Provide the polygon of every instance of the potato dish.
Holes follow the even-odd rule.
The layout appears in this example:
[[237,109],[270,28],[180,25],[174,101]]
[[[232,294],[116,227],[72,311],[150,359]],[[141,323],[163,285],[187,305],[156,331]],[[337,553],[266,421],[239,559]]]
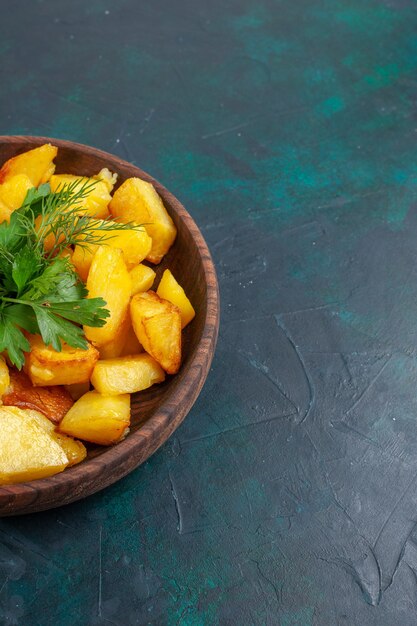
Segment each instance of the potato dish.
[[169,269],[165,270],[155,289],[156,273],[152,267],[160,263],[175,241],[176,228],[153,184],[137,178],[129,178],[117,186],[117,174],[104,169],[92,176],[55,174],[56,146],[46,144],[9,159],[0,170],[0,484],[10,484],[51,476],[85,459],[87,452],[86,444],[113,445],[127,436],[130,424],[130,396],[165,380],[166,375],[176,374],[180,368],[182,330],[196,316],[191,302]]

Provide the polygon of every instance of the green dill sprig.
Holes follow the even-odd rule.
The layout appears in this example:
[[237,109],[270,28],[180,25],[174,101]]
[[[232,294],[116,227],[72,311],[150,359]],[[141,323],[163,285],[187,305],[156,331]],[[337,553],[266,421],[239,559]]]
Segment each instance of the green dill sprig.
[[42,185],[38,190],[38,194],[30,190],[22,206],[21,215],[27,229],[32,225],[39,247],[44,247],[44,243],[47,239],[54,242],[46,254],[47,258],[52,258],[58,255],[67,247],[73,245],[79,245],[85,247],[104,243],[114,236],[115,231],[126,230],[143,230],[143,225],[139,225],[132,222],[124,223],[113,220],[102,220],[86,214],[81,211],[83,202],[94,189],[98,181],[88,179],[82,183],[78,180],[63,185],[54,192],[47,192],[48,185]]

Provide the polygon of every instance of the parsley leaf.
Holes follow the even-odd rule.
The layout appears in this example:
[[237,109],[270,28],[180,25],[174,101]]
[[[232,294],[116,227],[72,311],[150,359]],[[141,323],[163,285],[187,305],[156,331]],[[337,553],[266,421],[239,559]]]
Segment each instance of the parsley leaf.
[[85,325],[97,327],[101,327],[106,323],[106,319],[110,314],[106,308],[105,310],[106,302],[101,298],[94,298],[90,299],[84,299],[75,301],[55,303],[51,302],[48,307],[50,311],[68,320]]
[[11,316],[9,307],[5,307],[0,313],[0,352],[7,350],[10,361],[19,368],[24,364],[24,352],[30,350],[30,345],[27,339],[24,335]]
[[23,248],[15,255],[12,266],[12,279],[16,285],[18,294],[19,294],[26,285],[30,279],[38,270],[39,264],[38,260],[30,248]]
[[61,340],[74,347],[86,350],[88,348],[88,344],[85,338],[82,328],[79,327],[50,311],[45,307],[33,304],[33,308],[38,324],[40,333],[45,344],[50,345],[57,351],[61,351],[62,347]]
[[49,183],[44,183],[37,188],[33,187],[34,188],[29,189],[24,200],[21,208],[19,209],[20,213],[27,213],[29,209],[34,218],[38,217],[42,212],[43,203],[49,196],[53,195],[50,187]]

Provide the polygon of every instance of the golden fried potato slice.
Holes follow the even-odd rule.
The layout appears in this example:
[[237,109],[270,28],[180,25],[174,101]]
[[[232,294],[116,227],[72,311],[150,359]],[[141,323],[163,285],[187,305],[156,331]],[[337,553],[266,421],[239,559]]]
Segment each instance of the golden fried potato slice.
[[5,182],[14,176],[20,174],[24,174],[30,179],[32,186],[37,187],[42,183],[48,182],[55,169],[55,165],[53,161],[57,154],[58,149],[50,144],[45,144],[41,146],[25,152],[10,159],[0,168],[0,184]]
[[120,324],[122,324],[127,314],[131,292],[131,281],[128,271],[124,262],[122,253],[119,249],[103,246],[98,248],[93,258],[86,285],[90,298],[100,297],[104,299],[110,315],[107,319],[105,325],[101,327],[94,327],[84,326],[85,335],[93,344],[99,347],[111,341],[117,336]]
[[158,296],[170,302],[179,308],[181,315],[182,329],[195,317],[195,311],[190,301],[186,295],[184,290],[176,280],[168,268],[164,272],[156,292]]
[[[94,235],[101,235],[105,238],[102,244],[89,244],[87,248],[81,244],[76,244],[71,260],[83,282],[87,280],[88,274],[94,255],[98,248],[102,245],[120,249],[123,254],[123,258],[128,269],[132,268],[146,258],[152,246],[152,241],[144,228],[140,230],[131,229],[127,230],[116,230],[109,232],[100,231],[99,225],[91,230]],[[96,220],[99,222],[104,222],[104,220]]]
[[161,365],[167,373],[174,374],[178,372],[181,362],[181,319],[178,311],[157,314],[149,318],[145,318],[142,322],[143,336],[142,346],[147,346],[148,350]]
[[0,356],[0,400],[8,390],[10,386],[10,378],[9,369],[4,357]]
[[161,299],[158,295],[150,291],[146,293],[139,293],[132,298],[130,308],[133,327],[139,341],[147,352],[158,362],[167,373],[173,374],[178,371],[181,361],[181,317],[179,309],[174,305],[166,300]]
[[20,372],[14,368],[10,368],[9,372],[10,376],[10,387],[3,396],[2,401],[5,406],[15,406],[24,409],[32,409],[40,412],[53,422],[58,423],[74,403],[69,393],[62,386],[40,387],[34,387],[30,379],[24,372]]
[[78,191],[82,186],[88,182],[95,183],[84,199],[79,203],[68,208],[75,209],[81,214],[86,214],[92,217],[104,219],[109,216],[108,206],[111,199],[107,182],[98,179],[94,177],[87,177],[64,174],[59,175],[53,175],[50,180],[51,190],[56,191],[60,190],[69,184],[76,183],[74,191]]
[[9,178],[7,181],[0,185],[0,200],[12,211],[13,211],[21,207],[24,201],[28,191],[33,185],[29,177],[25,174],[18,174]]
[[103,182],[106,186],[110,194],[111,193],[117,181],[118,175],[119,174],[111,172],[108,168],[102,168],[98,174],[92,177]]
[[28,481],[53,475],[64,470],[68,463],[68,458],[62,447],[54,440],[53,435],[40,426],[36,419],[17,407],[0,407],[0,484],[9,484]]
[[68,467],[77,464],[86,458],[87,451],[83,443],[67,435],[57,432],[54,424],[41,413],[37,411],[29,409],[25,409],[24,412],[35,420],[41,428],[50,434],[53,438],[61,447],[67,456],[68,462]]
[[59,431],[80,439],[103,445],[112,445],[125,437],[129,429],[130,421],[130,395],[126,394],[114,396],[107,396],[94,391],[90,391],[80,398],[67,413],[59,426]]
[[87,450],[85,446],[82,442],[67,435],[54,431],[53,436],[54,440],[59,444],[65,453],[67,457],[68,461],[68,467],[70,467],[81,462],[86,458],[87,454]]
[[129,178],[116,190],[109,206],[111,214],[124,222],[132,221],[138,224],[143,224],[152,239],[152,248],[146,259],[155,264],[158,264],[174,242],[176,235],[176,228],[161,199],[152,184],[138,178]]
[[140,264],[130,270],[130,275],[132,283],[132,295],[136,295],[137,293],[141,293],[147,291],[152,287],[156,274],[152,269],[147,266],[143,264]]
[[99,356],[98,351],[90,343],[87,350],[76,348],[63,344],[60,352],[56,351],[50,346],[46,346],[39,335],[31,335],[29,338],[31,348],[26,357],[24,369],[35,386],[66,385],[88,382],[92,371]]
[[165,372],[157,362],[149,354],[143,353],[141,354],[98,361],[92,374],[91,381],[96,390],[102,394],[113,395],[128,393],[134,393],[148,388],[154,384],[164,381],[165,377]]

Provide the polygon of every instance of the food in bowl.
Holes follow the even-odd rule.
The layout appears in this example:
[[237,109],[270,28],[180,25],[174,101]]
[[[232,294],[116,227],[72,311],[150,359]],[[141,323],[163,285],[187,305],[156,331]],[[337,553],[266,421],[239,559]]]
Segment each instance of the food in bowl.
[[8,160],[0,169],[0,392],[3,405],[0,409],[0,484],[8,484],[52,475],[84,459],[87,450],[81,440],[102,445],[115,444],[126,436],[130,422],[130,395],[163,381],[167,374],[175,374],[181,365],[181,332],[195,315],[193,307],[182,288],[169,270],[165,270],[157,290],[152,290],[156,274],[148,264],[159,264],[174,242],[177,230],[152,184],[137,178],[128,178],[114,191],[117,175],[105,169],[90,177],[55,173],[56,147],[46,144]]

